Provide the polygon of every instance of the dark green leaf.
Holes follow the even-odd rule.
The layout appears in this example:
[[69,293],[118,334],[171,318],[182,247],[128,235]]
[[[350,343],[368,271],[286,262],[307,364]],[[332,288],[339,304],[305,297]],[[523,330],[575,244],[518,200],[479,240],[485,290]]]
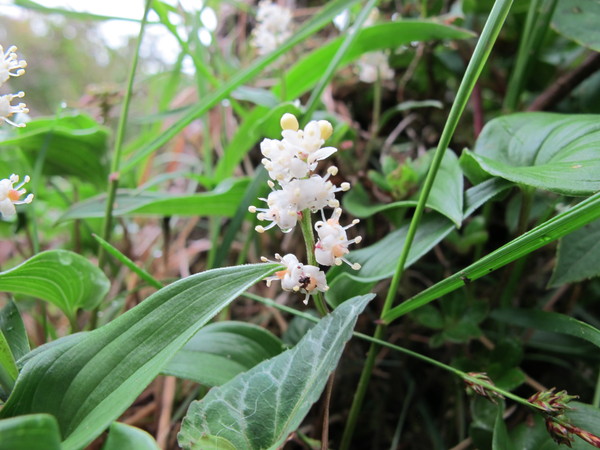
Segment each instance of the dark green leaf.
[[18,374],[18,370],[16,364],[15,359],[12,353],[9,345],[2,331],[0,331],[0,385],[5,393],[11,391]]
[[[350,338],[358,316],[373,295],[351,298],[321,320],[294,348],[258,365],[249,371],[238,376],[225,385],[212,389],[202,400],[192,403],[182,424],[178,442],[185,449],[201,448],[197,442],[208,435],[227,439],[237,449],[257,449],[276,448],[283,444],[288,435],[298,427],[312,405],[319,397],[331,372],[335,369],[346,342]],[[268,407],[257,407],[257,405],[268,405]]]
[[499,404],[493,431],[492,450],[512,450],[515,448],[512,443],[510,439],[506,425],[503,419],[504,407],[502,404]]
[[587,47],[596,51],[600,51],[600,29],[598,26],[598,19],[600,16],[600,5],[597,1],[583,0],[558,0],[552,22],[553,28],[559,33],[583,46]]
[[135,427],[118,422],[113,422],[110,426],[107,438],[101,450],[160,450],[156,442],[151,435],[145,431]]
[[208,386],[217,386],[225,383],[240,373],[247,371],[261,362],[277,355],[283,351],[283,344],[278,338],[265,329],[249,323],[229,321],[211,324],[204,327],[180,350],[174,356],[162,370],[162,373],[192,380]]
[[568,195],[589,195],[600,191],[600,115],[567,115],[537,112],[514,114],[497,118],[489,122],[484,128],[477,141],[474,151],[465,150],[461,157],[461,163],[468,177],[476,183],[487,177],[496,176],[521,184]]
[[535,310],[528,310],[512,308],[494,310],[491,315],[492,318],[513,325],[541,330],[556,333],[564,334],[580,338],[600,347],[600,331],[591,325],[568,316],[554,312]]
[[600,275],[600,219],[593,222],[566,236],[559,241],[557,253],[557,260],[549,286],[558,286],[567,283],[577,282]]
[[37,254],[18,266],[0,273],[0,291],[32,296],[52,303],[61,309],[67,316],[72,317],[78,308],[91,309],[97,306],[108,292],[110,285],[109,281],[101,270],[85,258],[75,253],[65,250],[50,250]]
[[18,136],[0,142],[0,146],[15,145],[22,149],[33,166],[40,154],[44,153],[43,173],[47,175],[73,175],[84,181],[104,187],[107,182],[108,169],[105,163],[105,154],[107,149],[108,131],[88,116],[80,114],[54,118],[43,118],[30,121],[25,128],[18,128]]
[[16,305],[10,298],[0,312],[0,329],[5,336],[15,360],[19,359],[30,351],[29,341],[22,318]]
[[250,286],[277,270],[280,266],[272,264],[256,264],[206,271],[178,281],[160,290],[135,307],[104,326],[86,334],[73,336],[61,345],[55,345],[29,359],[23,368],[11,395],[0,414],[0,418],[36,412],[52,413],[57,419],[64,441],[64,450],[78,449],[90,442],[126,409],[160,371],[166,363],[205,323]]
[[35,414],[33,415],[25,415],[8,419],[0,420],[0,450],[32,450],[36,449],[51,450],[61,450],[60,435],[56,419],[50,415],[44,414]]

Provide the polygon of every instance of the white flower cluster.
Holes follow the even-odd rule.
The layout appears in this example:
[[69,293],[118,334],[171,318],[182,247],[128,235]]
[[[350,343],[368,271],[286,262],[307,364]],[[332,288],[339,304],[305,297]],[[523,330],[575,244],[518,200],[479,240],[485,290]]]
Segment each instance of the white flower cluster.
[[27,195],[24,200],[20,200],[21,196],[26,193],[26,189],[22,187],[31,180],[29,176],[25,176],[23,181],[15,186],[16,183],[19,183],[19,175],[13,174],[7,179],[0,179],[0,212],[4,218],[15,214],[16,212],[15,205],[24,204],[28,204],[32,202],[34,196],[31,194]]
[[382,81],[385,80],[391,80],[394,78],[395,74],[394,70],[389,66],[388,57],[383,51],[378,51],[374,52],[370,52],[363,55],[361,57],[357,62],[359,80],[366,83],[375,83],[378,79]]
[[[337,175],[338,169],[334,166],[330,167],[324,177],[314,173],[319,162],[338,150],[333,147],[322,147],[324,143],[333,133],[332,125],[326,120],[309,122],[303,130],[299,129],[299,122],[293,114],[284,114],[281,120],[282,140],[265,139],[261,144],[261,151],[264,157],[262,162],[273,181],[269,181],[272,192],[267,197],[259,199],[268,203],[266,208],[249,207],[250,212],[256,213],[259,220],[271,222],[267,227],[257,226],[255,230],[261,233],[277,225],[285,233],[290,232],[307,211],[314,213],[320,211],[322,219],[315,224],[318,240],[315,246],[315,258],[318,264],[326,266],[339,265],[345,262],[358,271],[361,265],[350,263],[344,256],[349,252],[348,245],[362,241],[360,236],[349,240],[345,230],[360,222],[356,219],[348,226],[342,227],[339,222],[342,212],[339,201],[335,197],[335,193],[350,189],[350,183],[342,183],[338,188],[328,179],[333,175]],[[317,291],[324,292],[328,289],[324,272],[314,265],[301,264],[293,254],[288,254],[282,257],[277,254],[275,259],[287,268],[266,279],[269,285],[272,280],[282,280],[282,289],[306,294],[304,302],[308,302],[309,295]],[[326,219],[323,211],[325,207],[335,208],[330,218]],[[278,183],[280,189],[276,189],[274,181]]]
[[261,0],[259,3],[256,18],[258,23],[256,28],[254,29],[252,42],[261,56],[272,52],[282,43],[291,36],[292,32],[291,26],[292,20],[292,14],[290,9],[286,8],[267,0]]
[[[2,46],[0,46],[0,55],[2,58],[0,61],[0,86],[6,82],[11,77],[17,77],[23,75],[27,64],[25,60],[19,60],[16,53],[17,47],[13,46],[9,47],[5,53]],[[0,95],[0,120],[17,127],[22,127],[26,124],[18,124],[7,118],[17,113],[28,113],[25,103],[20,103],[16,105],[10,105],[15,98],[22,98],[25,94],[21,91],[15,94]]]

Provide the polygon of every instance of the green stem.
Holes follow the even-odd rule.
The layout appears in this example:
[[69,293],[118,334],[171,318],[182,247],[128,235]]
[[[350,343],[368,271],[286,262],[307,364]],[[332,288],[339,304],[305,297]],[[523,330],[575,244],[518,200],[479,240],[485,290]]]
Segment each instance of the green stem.
[[[308,209],[304,209],[301,214],[302,216],[300,222],[301,229],[306,247],[307,261],[309,265],[318,266],[314,252],[315,247],[311,211]],[[321,293],[317,292],[313,297],[315,302],[315,305],[321,317],[325,316],[329,312],[325,301]]]
[[[133,89],[133,85],[139,57],[140,48],[147,20],[147,16],[149,11],[152,0],[146,0],[146,3],[138,37],[136,49],[129,74],[126,92],[124,97],[122,110],[119,119],[109,177],[108,193],[105,208],[104,220],[102,230],[102,237],[104,241],[110,241],[112,226],[112,217],[115,198],[119,183],[119,170],[125,130]],[[106,254],[103,246],[99,246],[98,257],[98,267],[102,268],[105,262]],[[90,324],[92,330],[96,327],[99,306],[92,312]]]
[[[119,169],[126,124],[133,90],[133,84],[139,58],[139,53],[149,10],[152,0],[146,0],[146,5],[138,37],[136,51],[132,63],[129,74],[126,92],[124,97],[122,110],[119,119],[110,171],[108,191],[103,224],[102,238],[106,241],[110,240],[114,202],[119,182]],[[100,246],[98,254],[98,267],[104,266],[105,256],[104,247]]]
[[[498,0],[494,4],[467,68],[446,122],[420,195],[416,209],[412,218],[397,266],[381,312],[381,318],[391,309],[408,256],[413,241],[431,189],[445,152],[449,144],[477,80],[482,70],[511,7],[513,0]],[[344,430],[340,450],[348,450],[373,368],[378,347],[374,342],[370,348]],[[376,328],[374,336],[379,339],[384,335],[385,325],[380,323]]]

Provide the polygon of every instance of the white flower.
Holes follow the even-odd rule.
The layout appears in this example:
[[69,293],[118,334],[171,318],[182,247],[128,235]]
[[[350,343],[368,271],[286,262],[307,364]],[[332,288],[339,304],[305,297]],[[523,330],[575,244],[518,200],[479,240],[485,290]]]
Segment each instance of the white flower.
[[259,55],[264,55],[272,52],[282,43],[291,36],[292,32],[291,26],[292,18],[292,14],[290,10],[273,3],[270,1],[263,0],[259,2],[256,18],[258,23],[253,32],[252,44],[257,48]]
[[253,213],[258,212],[257,218],[262,221],[271,221],[269,225],[265,227],[259,225],[254,229],[261,233],[277,225],[285,233],[290,232],[295,226],[301,217],[302,211],[307,209],[314,212],[330,207],[335,208],[339,206],[339,201],[335,199],[335,192],[350,190],[350,183],[342,183],[339,188],[327,180],[333,174],[337,173],[337,167],[331,166],[325,178],[315,174],[309,178],[301,179],[293,179],[288,183],[282,185],[282,189],[275,191],[273,182],[269,180],[269,186],[273,189],[267,198],[259,198],[267,203],[268,208],[258,208],[251,206],[247,209]]
[[350,265],[353,269],[358,270],[361,266],[357,263],[353,264],[343,257],[349,252],[348,246],[353,243],[358,243],[363,239],[359,236],[349,241],[346,232],[347,229],[357,224],[359,222],[356,218],[350,225],[343,227],[338,223],[342,212],[342,208],[336,208],[329,220],[316,222],[315,226],[319,239],[315,247],[315,258],[319,264],[329,266],[342,264],[344,262]]
[[12,114],[21,113],[27,113],[30,111],[26,107],[25,103],[20,103],[16,105],[11,105],[11,101],[15,98],[21,98],[24,96],[24,92],[21,91],[16,94],[9,94],[0,96],[0,120],[5,122],[16,127],[23,127],[26,125],[24,123],[18,124],[8,119]]
[[[272,281],[281,280],[282,289],[286,291],[297,292],[305,294],[304,304],[308,303],[309,296],[317,291],[326,292],[329,288],[326,281],[325,273],[315,266],[301,264],[295,255],[291,254],[287,254],[282,257],[276,253],[275,257],[277,261],[285,266],[285,269],[277,272],[272,276],[266,278],[267,286],[270,286]],[[274,262],[264,258],[261,259],[265,262]]]
[[333,147],[327,147],[321,148],[326,139],[330,137],[333,131],[332,125],[327,120],[313,121],[309,122],[304,130],[298,130],[298,120],[291,113],[283,114],[281,121],[283,140],[265,139],[260,144],[261,151],[264,157],[262,162],[272,179],[277,181],[281,184],[287,183],[294,179],[306,178],[316,169],[318,161],[325,159],[338,150]]
[[26,193],[26,189],[22,188],[24,184],[30,181],[30,177],[25,175],[23,182],[14,186],[14,184],[19,182],[19,176],[13,173],[9,178],[0,180],[0,212],[4,218],[15,214],[16,210],[14,205],[24,204],[28,204],[32,202],[34,196],[31,194],[27,195],[24,200],[20,200],[20,197]]
[[2,61],[0,61],[0,85],[7,81],[10,76],[16,77],[21,75],[25,73],[24,68],[28,66],[25,60],[18,60],[16,53],[17,47],[13,46],[9,47],[5,53],[3,48],[0,44],[0,55],[2,55]]
[[360,81],[367,83],[373,83],[377,81],[377,79],[384,80],[390,80],[394,78],[395,74],[394,70],[390,68],[387,55],[381,51],[370,52],[363,55],[358,61],[358,74]]

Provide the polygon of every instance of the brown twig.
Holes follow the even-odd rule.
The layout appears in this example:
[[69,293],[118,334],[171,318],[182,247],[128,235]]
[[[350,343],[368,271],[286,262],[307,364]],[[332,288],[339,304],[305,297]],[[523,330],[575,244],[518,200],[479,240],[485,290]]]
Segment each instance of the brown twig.
[[562,76],[553,84],[538,96],[536,100],[529,105],[527,111],[541,111],[546,110],[555,105],[563,99],[578,85],[592,74],[600,69],[600,53],[594,52],[578,67]]
[[167,448],[167,443],[171,426],[171,422],[172,408],[175,395],[176,385],[176,378],[172,376],[168,376],[164,378],[161,400],[161,407],[159,415],[157,435],[156,440],[159,448]]
[[330,403],[333,388],[335,373],[334,371],[329,377],[326,388],[325,393],[323,400],[322,422],[321,445],[321,450],[328,450],[329,432],[329,425]]

